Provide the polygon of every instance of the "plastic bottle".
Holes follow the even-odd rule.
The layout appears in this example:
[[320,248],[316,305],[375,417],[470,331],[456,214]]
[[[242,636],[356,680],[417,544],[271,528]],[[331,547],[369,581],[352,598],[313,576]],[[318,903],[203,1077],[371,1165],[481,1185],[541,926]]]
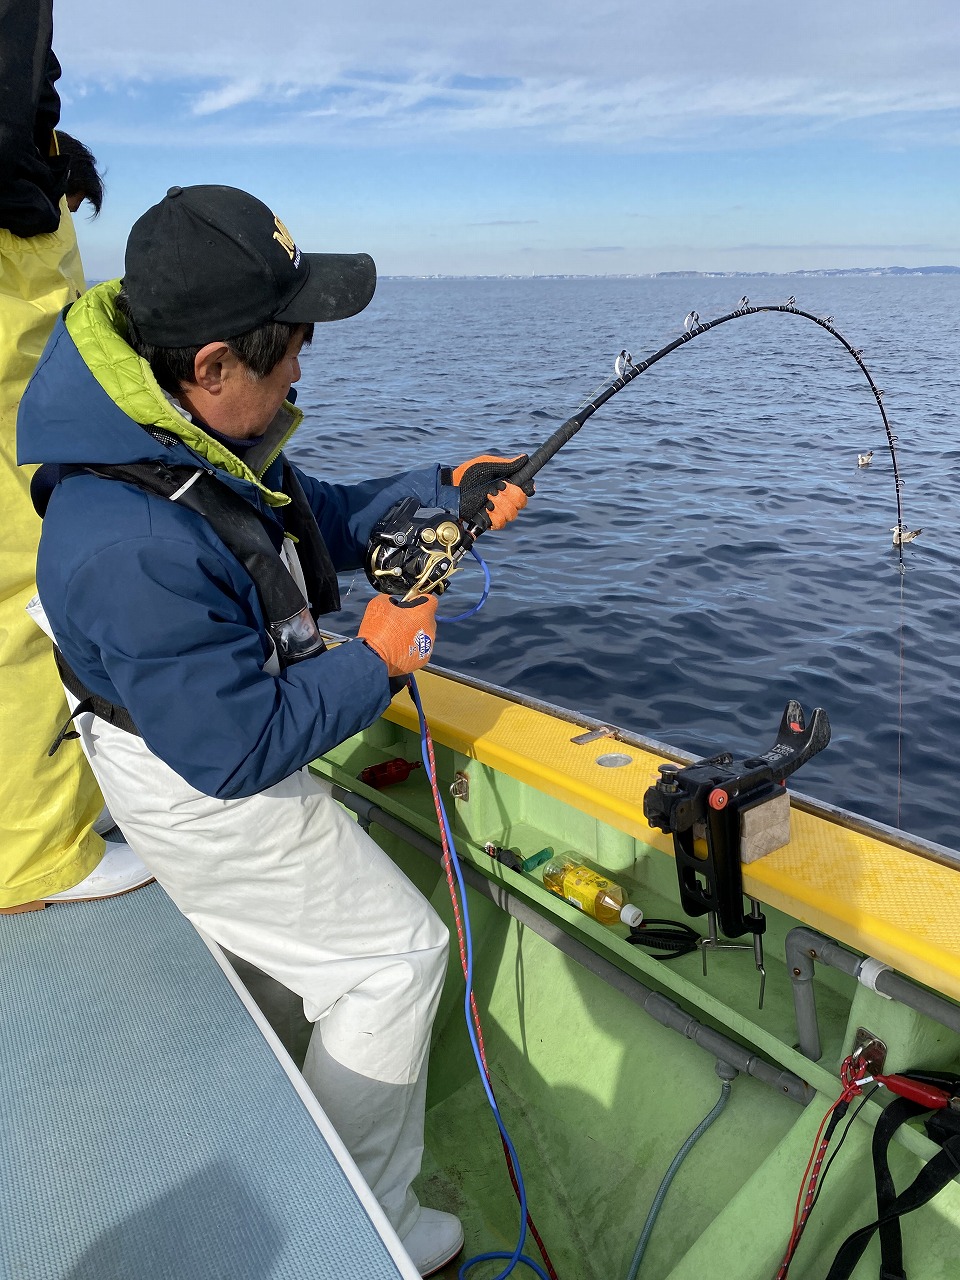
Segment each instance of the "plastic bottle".
[[552,857],[543,867],[543,883],[548,890],[603,924],[614,925],[622,922],[632,928],[642,922],[643,912],[637,907],[626,902],[623,887],[604,875],[585,866],[566,854]]

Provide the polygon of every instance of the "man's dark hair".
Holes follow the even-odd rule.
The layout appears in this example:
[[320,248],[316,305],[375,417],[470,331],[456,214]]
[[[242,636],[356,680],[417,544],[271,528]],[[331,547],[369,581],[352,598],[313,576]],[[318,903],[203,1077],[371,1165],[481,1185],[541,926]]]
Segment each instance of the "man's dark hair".
[[[129,300],[122,286],[115,300],[117,310],[126,323],[126,340],[136,353],[148,363],[160,386],[175,397],[183,384],[194,383],[194,362],[204,343],[178,348],[156,346],[144,340],[131,313]],[[258,380],[266,376],[282,361],[296,330],[304,329],[304,346],[313,341],[314,325],[301,326],[278,321],[268,321],[262,325],[237,336],[222,340]]]
[[66,191],[67,196],[76,194],[89,201],[94,210],[94,217],[98,217],[102,206],[104,191],[102,178],[96,166],[96,158],[84,144],[72,136],[58,128],[56,132],[59,154],[67,158],[69,162]]

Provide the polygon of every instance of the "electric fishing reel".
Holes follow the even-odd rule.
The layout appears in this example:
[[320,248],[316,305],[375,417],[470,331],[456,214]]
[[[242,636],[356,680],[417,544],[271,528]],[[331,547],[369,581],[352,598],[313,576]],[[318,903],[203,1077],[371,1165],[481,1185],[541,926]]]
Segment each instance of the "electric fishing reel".
[[369,582],[377,591],[407,598],[426,593],[443,594],[460,560],[472,547],[474,539],[457,518],[447,511],[423,510],[417,497],[409,497],[395,504],[374,527],[367,548],[364,567]]

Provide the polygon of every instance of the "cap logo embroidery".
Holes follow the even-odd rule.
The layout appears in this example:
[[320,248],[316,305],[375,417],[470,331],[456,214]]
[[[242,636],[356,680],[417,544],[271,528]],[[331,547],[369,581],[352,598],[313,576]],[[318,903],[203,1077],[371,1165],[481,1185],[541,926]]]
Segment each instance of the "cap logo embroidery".
[[287,253],[296,269],[299,265],[301,254],[289,231],[281,220],[275,215],[274,219],[277,230],[273,233],[273,237]]

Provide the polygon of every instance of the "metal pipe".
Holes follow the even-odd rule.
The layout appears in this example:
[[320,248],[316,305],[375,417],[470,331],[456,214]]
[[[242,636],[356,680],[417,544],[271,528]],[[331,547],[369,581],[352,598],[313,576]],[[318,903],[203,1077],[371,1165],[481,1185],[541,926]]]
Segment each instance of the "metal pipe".
[[808,948],[803,948],[801,940],[791,949],[791,939],[802,929],[794,929],[786,937],[786,964],[791,977],[800,1052],[814,1062],[818,1062],[822,1055],[815,994],[813,983],[815,968],[813,955]]
[[[502,886],[492,882],[468,865],[460,863],[465,882],[523,925],[635,1003],[663,1026],[678,1032],[715,1058],[720,1059],[803,1105],[812,1100],[816,1091],[799,1077],[758,1057],[721,1033],[704,1025],[674,1002],[627,974],[549,921]],[[368,823],[375,823],[440,864],[443,856],[441,847],[418,831],[370,801],[333,784],[332,796]]]
[[[916,984],[894,970],[877,966],[877,962],[848,951],[829,938],[805,926],[798,926],[785,935],[785,956],[792,983],[800,1051],[813,1061],[818,1061],[822,1053],[813,985],[814,960],[850,975],[883,995],[904,1005],[960,1035],[960,1007],[951,1000]],[[869,982],[864,981],[866,965],[873,971]]]

